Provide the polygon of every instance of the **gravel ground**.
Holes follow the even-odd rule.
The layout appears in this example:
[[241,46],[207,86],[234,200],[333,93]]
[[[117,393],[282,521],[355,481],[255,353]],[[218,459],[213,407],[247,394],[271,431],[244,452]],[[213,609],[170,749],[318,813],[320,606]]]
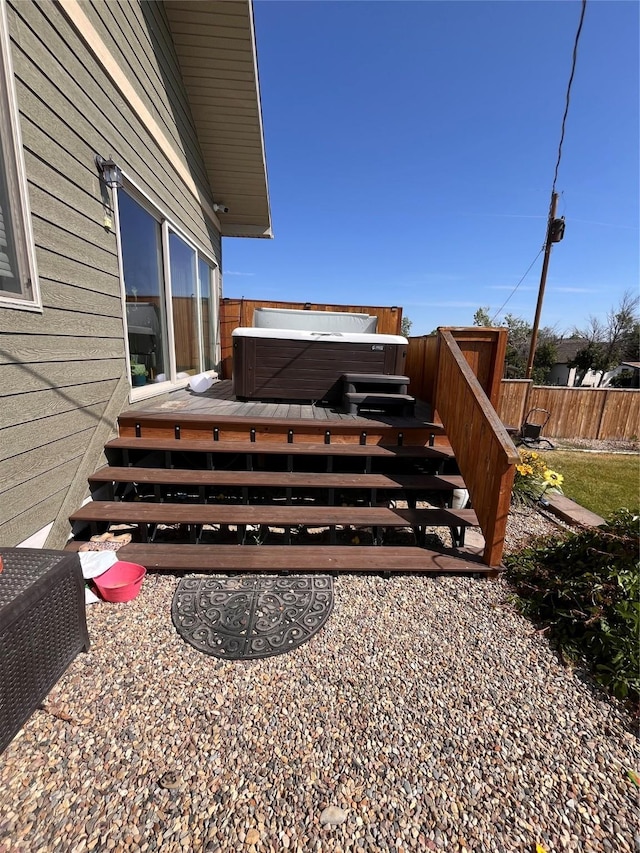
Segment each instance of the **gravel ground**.
[[575,438],[571,439],[555,439],[554,437],[553,442],[557,449],[568,450],[580,450],[593,452],[612,453],[638,453],[640,449],[640,442],[637,440],[616,440],[612,439],[608,440],[584,439]]
[[[171,626],[170,603],[178,578],[149,574],[136,601],[120,605],[98,604],[88,610],[91,652],[80,655],[0,758],[0,851],[237,851],[314,851],[318,853],[432,850],[502,853],[533,850],[538,842],[548,851],[637,851],[637,791],[625,773],[638,767],[637,743],[623,708],[596,691],[587,680],[561,666],[545,639],[509,605],[506,582],[457,577],[339,577],[335,582],[335,608],[325,627],[308,643],[288,654],[250,663],[218,661],[185,644]],[[559,527],[535,512],[512,517],[508,547],[516,547],[525,528],[540,534]],[[335,806],[341,825],[320,825],[326,807]],[[168,771],[176,774],[176,789],[162,788]]]

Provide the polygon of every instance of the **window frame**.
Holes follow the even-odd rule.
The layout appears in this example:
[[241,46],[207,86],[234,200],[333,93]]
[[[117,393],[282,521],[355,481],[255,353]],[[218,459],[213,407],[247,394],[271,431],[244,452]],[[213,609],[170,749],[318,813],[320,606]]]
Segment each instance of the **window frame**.
[[16,259],[23,291],[25,277],[30,280],[31,296],[11,296],[0,290],[0,307],[42,313],[43,309],[40,290],[29,200],[28,188],[12,59],[6,4],[6,0],[0,0],[0,138],[7,175],[9,202],[6,221],[11,229],[16,248]]
[[219,273],[219,264],[211,263],[202,254],[198,259],[198,286],[199,290],[198,307],[200,325],[203,332],[200,340],[201,348],[201,363],[205,365],[203,308],[202,289],[202,282],[200,276],[200,260],[204,261],[212,273],[209,283],[211,306],[211,315],[209,319],[209,326],[214,332],[213,362],[214,367],[205,370],[205,372],[220,369],[221,365],[221,344],[219,330],[220,314],[219,310],[221,295],[221,281]]
[[[153,218],[161,225],[161,240],[164,308],[166,316],[169,376],[165,382],[153,382],[141,387],[131,387],[131,399],[136,400],[148,398],[187,385],[190,378],[176,378],[176,354],[172,299],[169,236],[171,231],[182,240],[195,252],[196,268],[198,334],[198,350],[201,372],[210,373],[220,367],[220,356],[219,313],[217,305],[220,298],[221,288],[220,265],[213,254],[208,251],[183,228],[123,170],[123,190]],[[211,287],[216,306],[214,313],[216,323],[214,345],[214,368],[204,369],[204,345],[201,306],[201,286],[199,274],[199,262],[202,258],[213,272]],[[118,196],[120,189],[112,189],[118,254],[118,261],[122,300],[124,337],[127,366],[129,371],[130,355],[129,340],[126,315],[126,298],[121,241],[119,202]]]

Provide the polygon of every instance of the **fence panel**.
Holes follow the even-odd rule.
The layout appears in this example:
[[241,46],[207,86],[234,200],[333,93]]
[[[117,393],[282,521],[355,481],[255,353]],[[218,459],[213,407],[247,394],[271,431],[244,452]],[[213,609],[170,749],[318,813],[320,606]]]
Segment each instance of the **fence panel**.
[[230,300],[224,299],[220,304],[220,309],[219,313],[220,319],[221,371],[221,378],[229,380],[232,376],[232,356],[233,352],[232,341],[232,330],[241,325],[241,311],[242,305],[240,300]]
[[606,397],[597,438],[602,439],[637,439],[640,433],[640,389],[607,389]]
[[504,370],[504,362],[508,333],[507,328],[471,327],[443,327],[442,331],[450,332],[494,408],[498,405],[501,381]]
[[551,417],[544,431],[545,435],[559,437],[597,438],[601,418],[607,392],[603,389],[564,388],[543,386],[534,386],[530,398],[530,406],[549,410]]
[[530,407],[528,401],[532,384],[532,380],[502,380],[500,390],[497,412],[502,422],[510,427],[520,427],[524,421],[526,413]]
[[577,438],[611,440],[630,440],[640,434],[640,389],[576,388],[550,386],[531,386],[527,395],[527,389],[530,383],[526,380],[502,380],[501,393],[497,412],[503,423],[513,426],[522,424],[528,410],[535,408],[547,409],[552,416],[544,430],[545,436],[560,438]]
[[[476,327],[442,327],[440,331],[446,331],[451,334],[493,406],[497,408],[503,370],[507,336],[507,330]],[[432,403],[435,395],[435,385],[438,366],[438,336],[410,337],[405,370],[410,379],[410,394],[426,402]]]
[[418,399],[429,403],[433,402],[437,367],[438,337],[434,336],[410,337],[405,366],[405,373],[410,378],[409,393]]

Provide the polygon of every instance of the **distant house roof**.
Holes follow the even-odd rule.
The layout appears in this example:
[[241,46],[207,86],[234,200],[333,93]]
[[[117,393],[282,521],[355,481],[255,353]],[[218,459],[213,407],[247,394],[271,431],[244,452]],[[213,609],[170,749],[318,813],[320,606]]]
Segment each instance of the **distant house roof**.
[[250,0],[165,0],[164,4],[211,187],[215,202],[228,207],[230,212],[219,215],[222,236],[272,237],[271,221],[252,5]]
[[625,367],[637,370],[640,370],[640,362],[622,362],[622,366]]
[[573,337],[572,338],[562,339],[556,343],[556,351],[557,353],[556,364],[565,364],[569,362],[576,356],[577,352],[587,346],[588,341],[583,338]]

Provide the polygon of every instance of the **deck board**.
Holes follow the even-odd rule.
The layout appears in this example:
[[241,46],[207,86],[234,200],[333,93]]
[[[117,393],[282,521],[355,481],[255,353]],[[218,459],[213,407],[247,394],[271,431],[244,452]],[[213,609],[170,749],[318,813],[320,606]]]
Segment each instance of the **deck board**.
[[407,490],[424,491],[448,491],[465,488],[463,478],[459,475],[397,475],[345,473],[260,471],[230,471],[222,469],[208,470],[186,470],[175,468],[161,468],[104,466],[89,477],[89,483],[136,483],[172,485],[179,484],[195,487],[206,485],[215,486],[233,486],[261,488],[347,489],[403,491]]
[[300,504],[294,506],[266,505],[182,503],[178,504],[137,501],[91,501],[74,512],[69,519],[74,522],[96,522],[103,521],[114,523],[219,525],[248,525],[324,527],[332,526],[377,527],[441,527],[477,526],[478,520],[473,509],[392,509],[385,507],[320,506]]
[[216,416],[259,417],[285,419],[332,420],[365,425],[391,426],[399,429],[420,427],[431,423],[432,413],[430,405],[417,399],[415,416],[410,418],[390,415],[348,415],[335,406],[312,405],[298,402],[280,401],[251,401],[243,402],[235,399],[231,380],[222,380],[217,382],[207,391],[201,394],[196,394],[187,388],[173,391],[155,398],[135,402],[124,413],[141,412],[159,414],[173,412],[201,414]]
[[[254,546],[226,546],[154,544],[132,543],[121,548],[118,553],[120,559],[141,564],[153,571],[180,572],[184,571],[201,573],[306,571],[384,573],[471,572],[494,576],[497,572],[482,563],[477,555],[464,549],[445,549],[437,551],[417,547],[307,546],[303,545],[285,546],[274,545]],[[81,543],[71,542],[66,550],[77,550]]]

